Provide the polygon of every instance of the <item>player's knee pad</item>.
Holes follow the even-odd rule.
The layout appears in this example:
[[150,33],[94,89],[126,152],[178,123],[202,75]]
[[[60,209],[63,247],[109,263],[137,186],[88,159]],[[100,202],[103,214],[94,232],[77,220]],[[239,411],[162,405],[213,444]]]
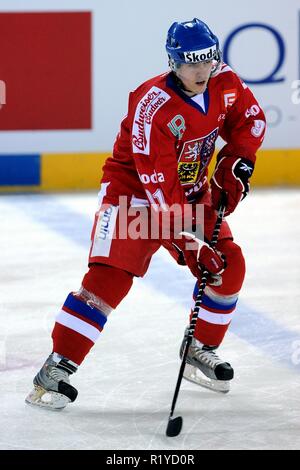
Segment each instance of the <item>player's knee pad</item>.
[[234,292],[239,292],[242,286],[244,280],[245,274],[245,260],[240,246],[236,244],[233,240],[229,239],[221,239],[217,244],[217,249],[221,251],[225,255],[226,259],[227,266],[222,276],[222,285],[220,288],[224,294],[230,294]]
[[108,265],[100,264],[92,264],[89,269],[89,270],[85,275],[82,282],[82,287],[90,294],[96,297],[98,302],[100,300],[113,309],[115,309],[117,306],[128,293],[133,283],[133,275],[130,273],[120,269]]

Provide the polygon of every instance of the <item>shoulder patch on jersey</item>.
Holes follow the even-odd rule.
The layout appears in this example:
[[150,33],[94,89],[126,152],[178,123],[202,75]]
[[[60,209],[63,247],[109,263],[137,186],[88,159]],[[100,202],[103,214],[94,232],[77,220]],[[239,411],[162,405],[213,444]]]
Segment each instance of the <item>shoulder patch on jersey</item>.
[[225,110],[233,105],[237,99],[237,89],[231,89],[229,90],[224,90],[223,94],[224,104],[224,108]]
[[153,86],[141,99],[137,105],[133,122],[132,131],[132,147],[133,153],[138,153],[146,155],[150,155],[150,136],[153,118],[156,113],[171,97],[171,96],[161,89],[155,86]]

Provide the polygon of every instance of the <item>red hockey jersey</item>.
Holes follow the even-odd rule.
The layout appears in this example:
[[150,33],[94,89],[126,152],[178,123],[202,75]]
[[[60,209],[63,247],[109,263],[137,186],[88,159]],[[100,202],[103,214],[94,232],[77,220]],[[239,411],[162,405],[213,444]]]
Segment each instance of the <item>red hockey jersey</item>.
[[220,153],[225,156],[239,156],[255,161],[255,154],[263,140],[265,129],[265,119],[264,114],[250,90],[227,65],[224,63],[218,74],[210,79],[205,93],[190,99],[179,87],[175,76],[172,72],[157,76],[145,82],[129,95],[128,115],[123,120],[113,150],[113,156],[106,160],[102,182],[110,183],[107,188],[107,196],[110,202],[117,205],[119,196],[126,195],[136,205],[145,203],[145,200],[161,205],[184,204],[195,201],[208,188],[207,175],[207,168],[214,153],[216,138],[220,136],[227,142]]

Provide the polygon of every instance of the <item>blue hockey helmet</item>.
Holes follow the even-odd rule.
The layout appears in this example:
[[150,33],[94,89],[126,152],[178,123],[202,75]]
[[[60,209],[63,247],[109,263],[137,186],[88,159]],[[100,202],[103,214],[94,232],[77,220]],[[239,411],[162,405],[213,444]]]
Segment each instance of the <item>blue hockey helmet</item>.
[[216,61],[216,67],[220,65],[222,55],[219,46],[219,40],[205,23],[195,17],[192,21],[180,22],[174,22],[168,32],[166,44],[166,48],[169,58],[171,68],[175,68],[176,65],[187,63],[195,63],[212,60]]

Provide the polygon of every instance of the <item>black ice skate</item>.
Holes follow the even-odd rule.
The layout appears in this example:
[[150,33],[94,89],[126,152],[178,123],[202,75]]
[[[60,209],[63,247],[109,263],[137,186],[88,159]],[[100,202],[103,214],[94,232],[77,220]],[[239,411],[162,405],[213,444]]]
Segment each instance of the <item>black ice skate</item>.
[[[218,392],[227,393],[230,389],[230,381],[234,375],[233,369],[229,363],[225,362],[216,355],[215,351],[216,347],[207,346],[202,344],[197,339],[193,338],[188,352],[185,369],[183,376],[185,379],[204,387]],[[180,350],[180,357],[182,357],[188,333],[188,328],[186,328],[184,338]]]
[[69,375],[77,371],[77,365],[71,361],[53,352],[48,358],[43,366],[33,380],[34,388],[26,398],[25,401],[29,404],[53,410],[61,410],[69,403],[75,401],[78,393],[76,389],[70,385]]

